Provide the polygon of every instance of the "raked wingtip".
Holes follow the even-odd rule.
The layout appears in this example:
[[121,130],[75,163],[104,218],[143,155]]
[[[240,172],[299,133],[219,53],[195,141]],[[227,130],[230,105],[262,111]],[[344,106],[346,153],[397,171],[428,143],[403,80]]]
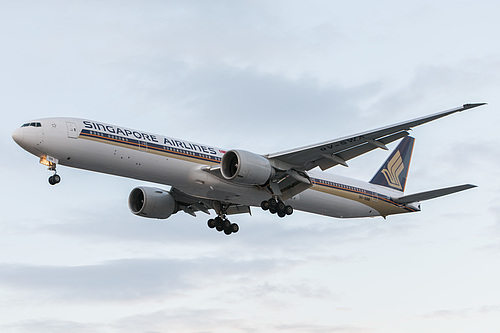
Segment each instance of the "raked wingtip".
[[472,103],[468,104],[464,104],[463,107],[464,110],[473,108],[489,104],[487,103]]

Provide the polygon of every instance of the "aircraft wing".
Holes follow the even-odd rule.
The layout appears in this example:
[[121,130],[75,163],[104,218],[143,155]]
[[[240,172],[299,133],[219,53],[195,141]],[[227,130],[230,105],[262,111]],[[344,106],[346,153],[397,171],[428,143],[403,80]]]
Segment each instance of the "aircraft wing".
[[347,166],[347,161],[353,158],[378,148],[387,149],[386,145],[397,140],[409,135],[408,131],[415,127],[440,118],[462,111],[480,106],[487,103],[479,103],[475,104],[466,104],[460,107],[417,118],[411,120],[345,137],[319,143],[299,148],[267,155],[276,167],[283,170],[287,170],[291,169],[308,171],[318,166],[323,170],[328,169],[338,164]]

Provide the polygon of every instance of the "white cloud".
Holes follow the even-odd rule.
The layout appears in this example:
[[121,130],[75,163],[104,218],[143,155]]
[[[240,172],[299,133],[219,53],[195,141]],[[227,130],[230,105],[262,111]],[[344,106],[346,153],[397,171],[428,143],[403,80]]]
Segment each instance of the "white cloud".
[[229,258],[211,258],[204,257],[193,260],[183,259],[132,259],[121,259],[94,265],[76,266],[60,266],[6,265],[0,266],[0,284],[7,287],[33,291],[38,290],[72,302],[100,300],[104,301],[125,300],[178,297],[191,288],[207,287],[225,276],[230,277],[245,275],[250,272],[254,274],[276,270],[280,266],[287,263],[283,261],[269,260],[264,259],[247,261],[243,260],[234,261]]

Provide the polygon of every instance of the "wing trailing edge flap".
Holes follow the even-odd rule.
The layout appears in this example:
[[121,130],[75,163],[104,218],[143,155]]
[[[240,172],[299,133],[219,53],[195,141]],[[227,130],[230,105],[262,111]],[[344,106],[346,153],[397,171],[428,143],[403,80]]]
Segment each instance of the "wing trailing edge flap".
[[[220,203],[218,206],[213,200],[195,197],[185,193],[176,188],[172,188],[170,191],[177,203],[180,210],[192,216],[196,217],[196,212],[200,211],[208,215],[210,215],[209,209],[213,209],[217,211],[220,207]],[[248,213],[251,215],[251,211],[249,206],[236,204],[228,204],[228,206],[226,209],[226,214],[229,215]]]
[[226,214],[229,215],[242,214],[247,213],[251,215],[251,210],[249,206],[243,205],[230,205],[226,210]]
[[450,187],[433,190],[427,191],[395,198],[392,198],[393,201],[400,204],[406,204],[433,199],[439,197],[451,194],[473,188],[478,187],[475,185],[469,184],[461,185]]
[[189,195],[175,188],[170,189],[170,193],[174,198],[178,205],[179,210],[181,210],[186,213],[192,216],[196,217],[196,212],[200,211],[206,214],[210,215],[209,209],[213,208],[209,200],[206,200]]
[[197,200],[199,201],[191,203],[179,202],[178,203],[179,209],[188,214],[192,216],[196,217],[196,211],[200,211],[208,215],[210,215],[209,208],[204,202],[199,199]]
[[299,171],[292,169],[286,171],[281,173],[281,178],[277,180],[271,181],[269,185],[272,190],[274,194],[279,195],[283,200],[287,200],[296,195],[302,192],[312,186],[312,183],[309,177],[305,172]]

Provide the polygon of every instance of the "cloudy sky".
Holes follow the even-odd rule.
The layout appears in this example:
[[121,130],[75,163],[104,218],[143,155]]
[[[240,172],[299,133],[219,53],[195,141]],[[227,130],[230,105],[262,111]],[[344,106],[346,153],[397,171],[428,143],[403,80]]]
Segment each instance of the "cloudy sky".
[[[500,152],[498,146],[500,63],[498,2],[477,0],[407,1],[25,1],[0,1],[0,88],[2,172],[4,176],[0,230],[0,332],[315,332],[498,332],[500,328]],[[62,183],[52,188],[47,181],[48,171],[12,141],[11,132],[25,121],[48,116],[78,116],[226,148],[243,148],[259,153],[270,153],[346,135],[436,112],[472,102],[486,102],[490,105],[461,113],[415,129],[416,144],[407,189],[409,193],[465,183],[477,184],[479,188],[424,203],[421,213],[372,219],[340,220],[298,212],[283,220],[255,208],[252,216],[236,216],[241,232],[229,237],[206,228],[206,216],[176,215],[165,221],[144,220],[129,213],[126,201],[130,190],[142,182],[61,167]],[[339,167],[329,171],[368,181],[388,155],[381,149],[352,161],[349,168]]]

